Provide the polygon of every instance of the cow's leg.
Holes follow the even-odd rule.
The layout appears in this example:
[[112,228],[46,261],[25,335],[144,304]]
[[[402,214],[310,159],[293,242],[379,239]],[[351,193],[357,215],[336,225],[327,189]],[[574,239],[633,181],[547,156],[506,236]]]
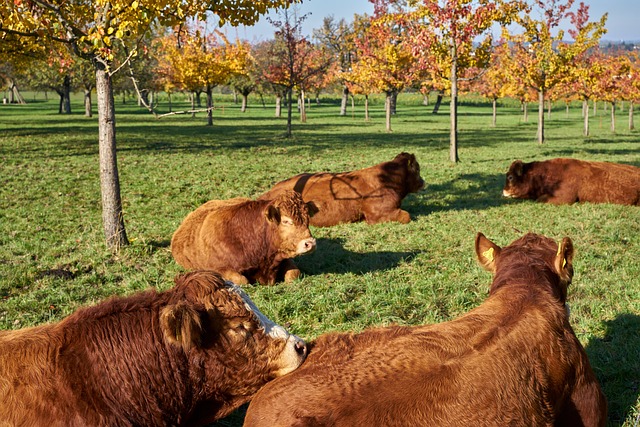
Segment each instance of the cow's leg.
[[223,269],[219,271],[220,275],[226,280],[230,281],[238,285],[245,285],[250,284],[248,280],[245,276],[234,270],[230,269]]
[[407,224],[411,221],[410,214],[406,211],[398,208],[387,212],[381,213],[370,212],[365,213],[365,219],[368,224],[374,224],[384,222],[389,222],[396,221],[403,224]]
[[293,261],[292,259],[285,259],[280,265],[279,272],[281,277],[283,277],[285,283],[293,281],[301,276],[301,272]]

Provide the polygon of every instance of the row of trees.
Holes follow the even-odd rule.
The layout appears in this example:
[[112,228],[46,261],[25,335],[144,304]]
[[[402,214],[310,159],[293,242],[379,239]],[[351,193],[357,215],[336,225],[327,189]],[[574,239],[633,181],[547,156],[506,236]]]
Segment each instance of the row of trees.
[[[87,115],[91,115],[91,94],[95,84],[98,103],[104,220],[106,239],[112,248],[126,243],[120,205],[115,156],[115,131],[114,92],[132,83],[143,103],[158,117],[151,94],[162,90],[170,95],[178,90],[192,94],[192,112],[196,111],[202,93],[206,93],[207,124],[212,125],[212,89],[219,84],[229,84],[243,99],[243,110],[250,93],[276,95],[276,115],[280,115],[281,99],[287,99],[287,135],[291,135],[293,92],[298,93],[301,121],[306,119],[304,97],[330,87],[343,93],[340,115],[345,115],[349,96],[364,96],[366,118],[370,93],[386,93],[386,125],[389,132],[397,94],[406,88],[451,95],[450,161],[458,161],[457,103],[459,90],[476,91],[495,101],[507,95],[521,100],[523,105],[538,100],[538,142],[544,143],[544,101],[580,99],[585,103],[585,131],[588,135],[588,101],[597,99],[610,102],[613,110],[616,100],[634,101],[638,96],[640,62],[637,56],[604,54],[597,49],[605,29],[606,15],[590,23],[587,5],[581,3],[574,8],[574,0],[370,0],[374,5],[374,16],[356,15],[352,23],[327,17],[321,28],[314,30],[313,39],[303,35],[300,27],[306,16],[298,16],[287,7],[296,1],[281,0],[188,2],[175,0],[121,1],[90,1],[84,6],[66,3],[61,6],[41,0],[16,0],[0,5],[0,51],[6,59],[0,62],[0,73],[15,86],[13,77],[21,76],[29,87],[54,89],[61,96],[61,112],[65,111],[72,81],[84,90]],[[229,41],[222,32],[212,29],[211,21],[236,24],[253,22],[270,7],[284,7],[277,20],[272,20],[274,38],[251,45],[243,40]],[[501,27],[500,40],[493,39],[493,31]],[[131,79],[116,78],[118,70]],[[38,61],[48,66],[34,66]]]

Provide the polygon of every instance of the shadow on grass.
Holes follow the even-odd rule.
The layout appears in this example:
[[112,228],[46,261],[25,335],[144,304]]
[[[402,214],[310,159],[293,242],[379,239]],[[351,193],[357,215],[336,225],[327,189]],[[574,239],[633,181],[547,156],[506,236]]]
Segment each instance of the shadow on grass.
[[295,262],[304,273],[308,275],[319,275],[327,273],[346,274],[346,273],[361,274],[395,268],[399,264],[404,261],[409,260],[416,256],[418,252],[391,252],[387,251],[362,253],[349,251],[343,248],[344,239],[333,239],[319,238],[317,244],[318,249],[312,254],[302,257],[296,258]]
[[640,316],[633,314],[626,313],[618,316],[614,319],[605,322],[606,332],[603,338],[592,339],[585,348],[592,366],[600,382],[608,402],[608,420],[615,425],[622,425],[630,415],[640,396]]
[[434,212],[457,210],[478,210],[501,206],[507,202],[502,196],[502,189],[504,185],[505,174],[501,172],[488,174],[474,173],[462,174],[445,183],[427,185],[424,191],[412,197],[410,194],[402,205],[413,217],[424,216]]

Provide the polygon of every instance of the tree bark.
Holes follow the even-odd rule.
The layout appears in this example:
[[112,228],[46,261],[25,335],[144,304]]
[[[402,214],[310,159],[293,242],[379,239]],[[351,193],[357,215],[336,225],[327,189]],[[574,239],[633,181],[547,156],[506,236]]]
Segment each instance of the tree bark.
[[107,246],[111,250],[116,251],[129,244],[125,230],[117,165],[116,146],[116,131],[115,110],[112,81],[103,64],[96,61],[96,83],[98,110],[99,142],[99,157],[102,203],[102,215],[104,232]]
[[346,84],[343,88],[341,104],[340,116],[346,116],[347,112],[347,106],[349,94],[349,90]]
[[589,111],[588,100],[584,100],[583,103],[583,109],[584,115],[583,113],[584,122],[583,135],[588,137],[590,132],[589,127]]
[[369,100],[368,95],[369,94],[365,95],[365,105],[364,103],[365,111],[365,120],[366,122],[370,121],[369,108]]
[[497,123],[497,99],[495,98],[493,98],[492,103],[492,126],[495,127],[496,127]]
[[207,126],[213,126],[213,105],[212,88],[209,84],[206,87],[206,96],[207,118]]
[[391,92],[386,92],[385,105],[385,115],[386,121],[385,119],[387,133],[392,131],[391,126]]
[[286,137],[289,137],[288,138],[292,136],[292,95],[293,89],[291,88],[287,88],[287,120]]
[[437,114],[438,112],[443,99],[443,94],[442,92],[438,92],[436,102],[432,111],[432,114]]
[[84,88],[84,101],[85,113],[85,117],[92,117],[92,103],[91,92],[92,88],[88,86]]
[[61,98],[61,103],[60,114],[71,114],[71,104],[70,100],[71,84],[71,80],[69,76],[65,74],[63,81],[62,90],[60,94]]
[[242,95],[241,112],[246,112],[248,103],[248,94],[243,93]]
[[629,106],[629,130],[633,130],[635,129],[634,122],[634,102],[632,101],[630,101]]
[[538,133],[537,138],[539,144],[543,144],[545,140],[544,133],[544,89],[540,89],[538,92]]
[[615,102],[612,101],[611,104],[611,130],[614,134],[615,132]]
[[306,110],[305,96],[305,92],[304,90],[300,90],[300,120],[302,123],[306,123],[307,119]]
[[523,116],[523,122],[527,123],[528,121],[528,103],[525,101],[524,100],[522,104]]

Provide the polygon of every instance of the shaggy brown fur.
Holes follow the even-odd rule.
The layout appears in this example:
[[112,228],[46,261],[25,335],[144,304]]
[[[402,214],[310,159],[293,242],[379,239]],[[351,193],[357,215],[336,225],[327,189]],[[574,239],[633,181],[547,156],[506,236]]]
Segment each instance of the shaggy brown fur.
[[[306,347],[302,341],[246,307],[250,302],[237,286],[227,283],[212,272],[195,272],[177,278],[175,287],[159,294],[152,290],[128,297],[111,299],[94,306],[79,310],[60,322],[21,330],[0,332],[0,426],[167,426],[200,425],[224,416],[248,400],[265,383],[298,367],[306,355]],[[280,335],[274,338],[275,329]]]
[[424,182],[420,175],[420,167],[414,155],[407,153],[400,153],[392,161],[386,162],[361,170],[339,173],[307,173],[298,175],[278,183],[270,190],[261,196],[260,199],[269,199],[275,197],[284,191],[292,189],[300,193],[305,201],[313,205],[315,214],[310,221],[310,225],[324,227],[338,224],[365,221],[370,224],[391,221],[406,223],[410,222],[410,214],[400,208],[402,201],[409,193],[416,192],[423,188]]
[[171,245],[172,254],[177,263],[187,269],[207,269],[217,271],[226,279],[238,284],[258,283],[271,285],[281,280],[288,282],[300,276],[301,272],[290,258],[312,252],[317,245],[309,230],[309,210],[299,194],[293,191],[286,191],[271,200],[260,200],[254,201],[244,198],[209,201],[188,215],[173,235]]
[[565,305],[567,287],[571,281],[573,249],[570,239],[565,238],[560,245],[543,236],[528,234],[502,250],[479,233],[476,240],[476,250],[480,263],[495,274],[489,296],[484,303],[456,320],[439,324],[413,327],[391,327],[368,330],[360,334],[336,333],[323,335],[310,345],[310,355],[299,369],[266,385],[252,400],[245,418],[245,427],[324,426],[604,426],[606,419],[606,401],[589,363],[585,352],[570,326]]
[[640,168],[629,165],[604,162],[595,162],[564,158],[557,158],[544,161],[527,163],[517,160],[512,163],[507,173],[503,194],[506,197],[529,199],[556,204],[569,204],[577,202],[610,203],[629,205],[640,205]]

